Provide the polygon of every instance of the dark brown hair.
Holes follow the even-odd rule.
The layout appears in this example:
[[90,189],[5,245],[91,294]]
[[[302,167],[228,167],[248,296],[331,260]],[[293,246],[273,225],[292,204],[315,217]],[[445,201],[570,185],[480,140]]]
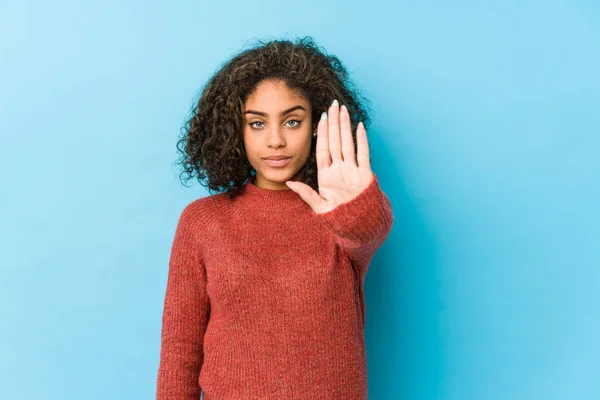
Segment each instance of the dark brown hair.
[[[201,91],[200,97],[192,109],[189,118],[181,130],[181,136],[176,144],[181,156],[177,162],[183,169],[179,176],[183,184],[196,176],[199,182],[213,192],[225,192],[230,199],[240,192],[243,186],[255,173],[246,156],[243,141],[243,112],[245,102],[261,81],[268,79],[282,80],[291,90],[296,90],[309,101],[312,107],[313,132],[316,128],[322,112],[327,110],[335,98],[348,108],[356,150],[356,129],[358,122],[362,121],[368,130],[370,122],[367,107],[368,100],[364,98],[350,79],[348,71],[338,58],[320,49],[311,37],[303,37],[294,42],[287,40],[258,41],[257,45],[242,51],[225,63],[210,78]],[[302,170],[301,181],[317,190],[317,169],[315,155],[316,138],[313,137],[310,155]]]

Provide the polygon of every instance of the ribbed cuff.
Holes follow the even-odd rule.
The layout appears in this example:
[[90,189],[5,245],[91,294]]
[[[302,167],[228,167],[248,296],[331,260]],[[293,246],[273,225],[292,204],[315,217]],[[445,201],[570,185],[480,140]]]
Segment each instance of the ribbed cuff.
[[349,201],[341,204],[332,210],[322,214],[317,214],[318,218],[323,225],[327,228],[336,236],[353,247],[358,247],[363,244],[370,243],[379,239],[385,239],[393,220],[390,204],[380,188],[377,177],[374,173],[373,179],[367,187],[355,197]]

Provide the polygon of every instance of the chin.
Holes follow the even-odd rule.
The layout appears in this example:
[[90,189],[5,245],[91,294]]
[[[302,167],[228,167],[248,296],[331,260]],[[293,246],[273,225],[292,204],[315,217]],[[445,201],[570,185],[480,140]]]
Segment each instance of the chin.
[[278,169],[269,169],[262,172],[263,177],[268,180],[274,182],[285,183],[286,181],[293,180],[300,176],[301,170],[297,169],[295,170],[291,168],[282,168]]

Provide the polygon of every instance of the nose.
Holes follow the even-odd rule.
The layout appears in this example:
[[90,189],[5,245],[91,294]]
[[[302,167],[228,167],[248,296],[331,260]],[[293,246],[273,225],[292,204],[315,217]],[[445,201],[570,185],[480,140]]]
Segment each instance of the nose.
[[283,136],[279,127],[275,127],[269,130],[268,134],[267,141],[268,146],[277,148],[285,145],[285,141]]

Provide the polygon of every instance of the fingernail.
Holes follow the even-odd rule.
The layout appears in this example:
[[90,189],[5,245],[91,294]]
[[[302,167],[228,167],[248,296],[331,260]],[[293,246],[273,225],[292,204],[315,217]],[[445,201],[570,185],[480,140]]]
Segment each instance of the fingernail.
[[327,118],[327,112],[323,112],[321,115],[321,120],[326,120]]
[[333,106],[339,106],[339,103],[337,99],[334,99],[334,101],[332,103]]

